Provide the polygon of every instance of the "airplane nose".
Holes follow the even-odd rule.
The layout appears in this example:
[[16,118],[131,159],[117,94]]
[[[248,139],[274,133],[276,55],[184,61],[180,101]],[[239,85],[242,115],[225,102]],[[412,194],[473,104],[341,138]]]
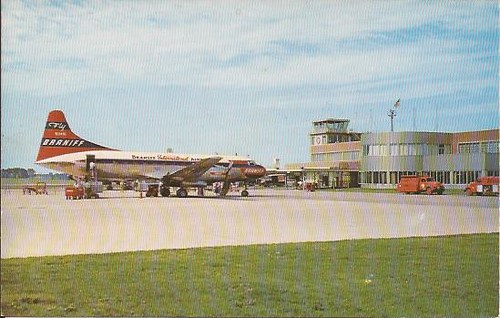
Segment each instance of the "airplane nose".
[[253,166],[246,168],[244,173],[246,177],[250,178],[255,179],[265,176],[266,172],[266,170],[263,166],[257,165],[255,166]]

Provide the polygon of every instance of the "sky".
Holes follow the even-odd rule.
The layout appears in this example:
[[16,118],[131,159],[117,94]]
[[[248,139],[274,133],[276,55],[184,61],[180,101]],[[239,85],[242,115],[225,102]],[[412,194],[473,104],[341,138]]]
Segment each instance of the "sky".
[[22,167],[45,171],[34,164],[49,110],[63,110],[72,130],[81,137],[101,145],[128,151],[166,152],[169,148],[177,153],[234,155],[249,156],[265,166],[271,166],[274,158],[279,158],[282,165],[309,161],[309,136],[313,121],[329,118],[350,118],[350,129],[360,132],[390,131],[388,112],[399,98],[401,103],[394,121],[395,131],[434,131],[451,132],[499,128],[499,4],[495,1],[188,1],[27,1],[1,0],[1,168]]

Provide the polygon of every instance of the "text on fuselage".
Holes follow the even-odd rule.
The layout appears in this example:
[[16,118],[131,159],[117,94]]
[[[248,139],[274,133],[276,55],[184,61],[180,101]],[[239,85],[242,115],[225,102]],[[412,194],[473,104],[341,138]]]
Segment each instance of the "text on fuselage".
[[85,141],[81,139],[60,139],[44,138],[42,142],[42,146],[58,146],[75,147],[79,147],[83,145]]
[[155,156],[153,155],[133,155],[130,157],[134,160],[168,160],[187,161],[198,161],[202,159],[191,157],[183,157],[172,155],[165,155],[159,154]]

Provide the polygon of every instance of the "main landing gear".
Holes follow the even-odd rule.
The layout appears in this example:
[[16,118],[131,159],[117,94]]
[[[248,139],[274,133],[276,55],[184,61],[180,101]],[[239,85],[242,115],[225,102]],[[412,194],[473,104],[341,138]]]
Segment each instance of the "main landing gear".
[[[160,190],[160,192],[161,196],[165,197],[169,197],[171,193],[170,192],[170,187],[165,185],[161,185]],[[184,198],[188,196],[188,191],[184,188],[180,187],[176,192],[176,195],[177,197]]]
[[[156,185],[150,185],[146,194],[146,197],[156,197],[160,194],[163,197],[169,197],[171,194],[171,190],[169,186],[163,185],[163,184],[159,187],[157,183]],[[224,184],[222,188],[219,187],[215,188],[215,193],[222,197],[224,197],[229,191],[230,187],[230,183],[226,183],[228,184]],[[180,187],[175,191],[175,195],[180,198],[184,198],[188,197],[188,191],[185,187]],[[240,194],[243,197],[248,197],[249,195],[246,184]],[[198,196],[204,196],[203,192],[203,188],[199,188],[202,190],[198,192]]]
[[160,193],[163,197],[167,197],[170,196],[170,187],[163,185],[161,185],[160,189]]
[[176,192],[177,197],[182,198],[184,198],[188,196],[188,194],[187,190],[183,188],[179,188]]

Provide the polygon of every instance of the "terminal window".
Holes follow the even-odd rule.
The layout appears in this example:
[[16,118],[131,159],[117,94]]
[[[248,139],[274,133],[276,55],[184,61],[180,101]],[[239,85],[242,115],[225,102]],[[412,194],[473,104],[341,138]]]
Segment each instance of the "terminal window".
[[499,141],[487,141],[483,142],[460,143],[458,145],[458,152],[461,153],[499,153],[500,145]]
[[445,154],[445,145],[443,144],[439,144],[438,150],[438,154],[441,155]]

